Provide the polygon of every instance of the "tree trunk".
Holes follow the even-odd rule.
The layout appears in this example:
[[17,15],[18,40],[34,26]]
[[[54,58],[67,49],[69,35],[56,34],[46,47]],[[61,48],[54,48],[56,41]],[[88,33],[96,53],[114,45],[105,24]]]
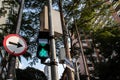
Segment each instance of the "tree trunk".
[[[62,11],[62,0],[59,0],[59,7],[61,19],[62,26],[63,34],[64,43],[66,54],[67,59],[71,61],[71,57],[69,49],[68,34],[68,31],[65,25],[65,22],[63,16],[64,18]],[[71,69],[70,68],[67,72],[68,78],[68,80],[74,80],[74,75]]]

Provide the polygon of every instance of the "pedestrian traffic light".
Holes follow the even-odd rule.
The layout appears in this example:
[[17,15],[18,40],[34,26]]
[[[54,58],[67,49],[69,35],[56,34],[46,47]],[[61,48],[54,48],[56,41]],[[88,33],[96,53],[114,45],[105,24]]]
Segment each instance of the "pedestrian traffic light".
[[49,39],[39,39],[38,44],[38,52],[37,50],[38,54],[38,57],[41,58],[48,58],[49,47],[48,40]]
[[41,62],[44,62],[49,56],[50,47],[49,42],[49,32],[44,32],[40,31],[39,33],[37,42],[38,42],[37,55],[38,58],[41,59]]

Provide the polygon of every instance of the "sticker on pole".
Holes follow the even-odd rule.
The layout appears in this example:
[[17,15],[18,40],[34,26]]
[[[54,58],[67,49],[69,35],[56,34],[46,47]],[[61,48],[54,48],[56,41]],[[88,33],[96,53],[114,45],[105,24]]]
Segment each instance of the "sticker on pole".
[[8,35],[4,38],[3,45],[6,51],[10,54],[17,56],[21,55],[25,53],[27,49],[27,45],[25,40],[20,36],[17,34],[10,34]]

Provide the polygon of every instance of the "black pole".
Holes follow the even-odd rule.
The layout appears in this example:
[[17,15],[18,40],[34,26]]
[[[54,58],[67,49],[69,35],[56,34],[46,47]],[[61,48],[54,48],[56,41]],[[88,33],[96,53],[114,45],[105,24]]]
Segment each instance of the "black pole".
[[[16,56],[10,55],[9,58],[8,69],[7,76],[6,80],[16,80],[16,74],[15,70],[16,64]],[[21,24],[22,18],[22,16],[24,5],[25,0],[21,0],[20,9],[19,7],[19,11],[18,15],[19,13],[18,20],[16,28],[16,34],[19,34]]]
[[12,55],[10,55],[8,61],[9,61],[8,65],[8,69],[7,76],[6,80],[16,80],[15,65],[16,61],[16,57]]
[[25,0],[21,0],[20,8],[19,13],[17,25],[16,32],[16,34],[19,34],[21,23],[22,19],[22,15],[24,7]]

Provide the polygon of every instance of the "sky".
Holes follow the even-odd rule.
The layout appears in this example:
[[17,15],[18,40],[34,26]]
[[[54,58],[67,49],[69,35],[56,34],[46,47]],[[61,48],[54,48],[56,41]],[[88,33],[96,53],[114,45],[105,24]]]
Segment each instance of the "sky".
[[[20,64],[19,63],[19,68],[24,69],[29,66],[30,68],[30,64],[28,63],[32,60],[27,61],[24,57],[21,57],[21,61],[22,60]],[[57,68],[58,72],[58,75],[59,79],[60,79],[64,70],[63,65],[62,64],[58,64],[58,70]],[[41,64],[39,59],[39,62],[35,65],[31,66],[33,67],[40,70],[44,72],[44,69],[45,65]]]

